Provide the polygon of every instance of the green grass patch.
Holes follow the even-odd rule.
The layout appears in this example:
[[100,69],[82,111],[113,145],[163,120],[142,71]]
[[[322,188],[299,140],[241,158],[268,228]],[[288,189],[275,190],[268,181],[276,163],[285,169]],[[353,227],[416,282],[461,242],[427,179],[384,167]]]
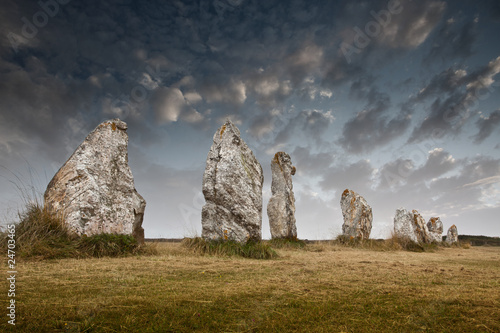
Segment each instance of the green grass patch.
[[186,238],[181,242],[184,246],[193,250],[198,253],[212,255],[233,256],[237,256],[254,259],[270,259],[277,258],[278,254],[272,249],[270,245],[263,242],[249,241],[246,243],[240,243],[229,240],[222,240],[212,241],[206,240],[200,237],[194,238]]

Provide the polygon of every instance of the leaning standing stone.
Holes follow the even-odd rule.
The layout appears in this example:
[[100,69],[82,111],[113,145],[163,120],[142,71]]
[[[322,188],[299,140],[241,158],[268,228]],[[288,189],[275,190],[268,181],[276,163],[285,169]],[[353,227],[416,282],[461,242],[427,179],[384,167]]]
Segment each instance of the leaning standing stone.
[[372,226],[372,210],[364,198],[352,190],[346,189],[343,193],[340,201],[344,222],[342,227],[343,233],[346,236],[363,239],[369,239]]
[[252,240],[261,240],[262,210],[262,196],[263,174],[262,168],[247,144],[241,139],[239,129],[228,119],[225,124],[215,132],[213,139],[213,143],[207,157],[206,167],[203,178],[203,192],[206,202],[202,210],[202,237],[209,240],[232,240],[242,243]]
[[276,238],[297,239],[295,212],[295,200],[293,190],[292,177],[295,173],[296,169],[292,164],[290,156],[284,152],[277,152],[271,162],[272,178],[272,183],[271,188],[272,194],[267,207],[267,213],[269,218],[270,228],[272,238]]
[[446,241],[449,244],[458,243],[458,234],[457,227],[454,225],[453,225],[448,229]]
[[132,235],[140,242],[144,242],[144,232],[142,225],[146,202],[137,192],[134,186],[134,180],[128,164],[128,145],[127,124],[119,119],[114,119],[103,122],[92,131],[55,175],[48,185],[44,195],[45,205],[61,214],[72,231],[79,235],[85,235],[89,236],[104,233],[111,233]]

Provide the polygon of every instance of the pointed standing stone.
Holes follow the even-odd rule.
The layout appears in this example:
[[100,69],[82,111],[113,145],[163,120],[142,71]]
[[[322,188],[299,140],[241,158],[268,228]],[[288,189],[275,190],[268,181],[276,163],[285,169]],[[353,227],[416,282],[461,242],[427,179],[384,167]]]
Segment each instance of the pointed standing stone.
[[144,242],[144,231],[142,227],[143,218],[146,202],[137,192],[134,186],[134,180],[128,164],[128,136],[126,132],[127,124],[119,119],[114,119],[103,122],[92,131],[55,175],[48,185],[44,195],[45,205],[63,215],[65,223],[69,225],[70,229],[77,234],[90,236],[102,233],[111,233],[132,235],[140,242]]
[[207,157],[206,167],[203,178],[203,192],[206,202],[202,210],[202,237],[209,240],[232,240],[242,243],[252,240],[261,240],[262,210],[262,198],[263,172],[261,166],[250,149],[240,136],[240,130],[228,119],[225,124],[215,132],[213,139],[213,143]]
[[457,227],[454,225],[453,225],[448,229],[446,241],[449,244],[458,243],[458,234]]
[[271,188],[272,194],[267,207],[267,213],[269,218],[270,228],[272,238],[277,238],[296,239],[297,237],[295,214],[295,200],[293,190],[292,177],[295,173],[296,169],[292,165],[290,156],[284,152],[277,152],[271,162],[272,176],[272,183]]
[[432,241],[437,242],[442,242],[443,224],[439,217],[433,217],[428,221],[427,226],[429,232],[429,236],[432,243]]
[[372,210],[364,198],[352,190],[346,189],[343,193],[340,201],[344,222],[342,228],[344,235],[356,238],[367,239],[369,238],[372,227]]

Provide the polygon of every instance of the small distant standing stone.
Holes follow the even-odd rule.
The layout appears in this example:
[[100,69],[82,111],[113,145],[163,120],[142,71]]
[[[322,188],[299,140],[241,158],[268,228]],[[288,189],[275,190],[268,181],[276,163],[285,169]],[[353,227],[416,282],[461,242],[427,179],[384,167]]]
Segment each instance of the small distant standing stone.
[[431,217],[428,222],[427,225],[428,230],[430,239],[435,242],[442,242],[443,224],[439,217]]
[[295,213],[295,200],[293,190],[292,177],[295,173],[296,169],[292,164],[290,156],[284,152],[277,152],[271,162],[272,178],[272,184],[271,186],[272,194],[267,207],[267,213],[269,218],[270,228],[272,238],[277,238],[296,239],[297,235]]
[[369,239],[372,227],[372,210],[363,197],[352,190],[346,189],[343,193],[340,201],[344,222],[342,228],[344,235],[351,237],[363,239]]
[[458,231],[456,226],[454,225],[453,225],[448,229],[446,241],[449,244],[458,243]]

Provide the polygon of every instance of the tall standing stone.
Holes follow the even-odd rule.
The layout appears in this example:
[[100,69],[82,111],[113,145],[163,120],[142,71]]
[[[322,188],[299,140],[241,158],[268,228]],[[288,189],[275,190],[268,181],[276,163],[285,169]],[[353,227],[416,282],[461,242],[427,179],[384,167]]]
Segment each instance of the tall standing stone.
[[340,201],[344,222],[342,228],[344,235],[351,237],[363,239],[368,239],[372,228],[372,210],[364,198],[352,190],[346,189],[343,193]]
[[448,229],[446,241],[449,244],[458,243],[458,234],[457,227],[454,225],[453,225]]
[[394,231],[397,236],[402,238],[406,238],[418,243],[430,243],[431,241],[428,229],[424,219],[418,212],[416,209],[409,213],[405,208],[401,208],[396,210],[396,214],[394,220]]
[[128,164],[128,145],[127,124],[119,119],[114,119],[103,122],[92,131],[55,175],[48,185],[44,195],[45,206],[61,214],[72,231],[79,235],[85,235],[89,236],[104,233],[111,233],[132,235],[140,242],[144,242],[144,232],[142,225],[146,203],[142,196],[138,194],[134,186],[134,180]]
[[443,224],[439,217],[431,217],[428,222],[427,226],[429,233],[430,241],[433,242],[442,242]]
[[263,172],[261,166],[246,143],[241,139],[239,130],[229,119],[214,134],[213,143],[207,157],[206,167],[203,178],[203,192],[206,202],[202,210],[202,237],[209,240],[232,240],[242,243],[252,240],[261,240],[262,212],[262,198]]
[[277,238],[296,239],[297,235],[295,213],[295,200],[293,190],[292,177],[295,173],[296,169],[292,164],[290,156],[284,152],[277,152],[271,162],[272,178],[272,183],[271,188],[272,194],[267,207],[267,213],[269,218],[270,228],[272,238]]

